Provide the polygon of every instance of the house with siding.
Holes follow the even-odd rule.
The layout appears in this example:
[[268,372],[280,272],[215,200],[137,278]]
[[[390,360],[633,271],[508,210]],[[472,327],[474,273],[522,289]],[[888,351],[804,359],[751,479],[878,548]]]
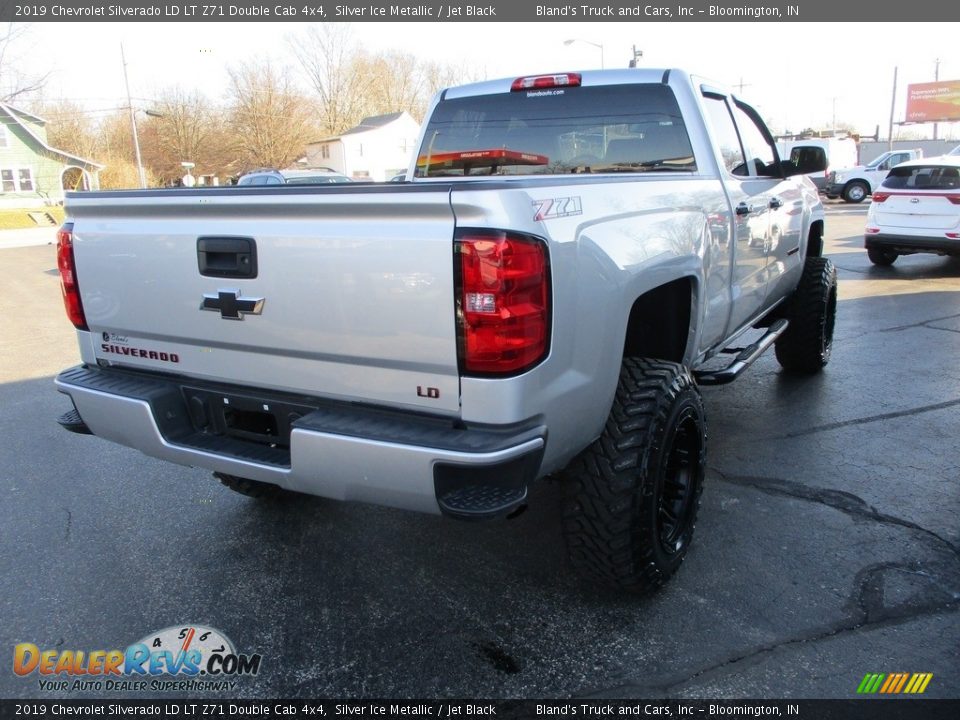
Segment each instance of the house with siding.
[[326,167],[357,180],[385,181],[396,175],[406,171],[420,131],[420,124],[406,111],[388,114],[366,117],[356,126],[339,135],[308,143],[306,147],[306,165],[310,167]]
[[98,190],[98,173],[104,166],[95,162],[52,147],[47,141],[46,120],[33,114],[0,101],[0,207],[17,208],[40,207],[62,203],[65,190]]

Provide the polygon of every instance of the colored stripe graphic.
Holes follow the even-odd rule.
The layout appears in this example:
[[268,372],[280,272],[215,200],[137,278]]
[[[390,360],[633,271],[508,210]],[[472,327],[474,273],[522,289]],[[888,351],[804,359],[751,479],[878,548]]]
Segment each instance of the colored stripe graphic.
[[857,692],[860,694],[872,694],[877,692],[886,676],[885,674],[867,673],[858,688]]
[[908,673],[902,673],[901,678],[893,692],[900,693],[907,681],[908,677]]
[[857,689],[857,694],[873,694],[877,693],[884,694],[920,694],[924,693],[933,677],[933,673],[893,673],[889,674],[877,673],[866,673]]

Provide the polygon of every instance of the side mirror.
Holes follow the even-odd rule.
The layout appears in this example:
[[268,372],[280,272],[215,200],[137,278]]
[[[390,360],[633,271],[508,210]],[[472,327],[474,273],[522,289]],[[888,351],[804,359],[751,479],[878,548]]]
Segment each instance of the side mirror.
[[780,163],[784,176],[788,177],[803,174],[822,172],[827,169],[827,165],[826,158],[821,157],[814,160],[806,162],[799,166],[791,160],[782,160]]

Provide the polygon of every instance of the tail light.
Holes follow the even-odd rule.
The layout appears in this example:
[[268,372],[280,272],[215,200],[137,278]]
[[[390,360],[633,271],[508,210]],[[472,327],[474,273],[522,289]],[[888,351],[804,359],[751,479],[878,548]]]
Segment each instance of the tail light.
[[463,230],[458,233],[456,245],[456,267],[458,272],[456,298],[459,339],[459,360],[464,374],[497,375],[516,374],[532,367],[543,359],[549,347],[550,325],[550,285],[548,255],[545,244],[539,239],[508,232]]
[[73,247],[72,231],[73,225],[67,222],[57,232],[57,259],[61,282],[62,293],[66,311],[69,319],[77,329],[88,330],[81,300],[77,278]]
[[960,205],[960,194],[947,194],[946,197],[950,203],[956,205]]
[[885,201],[890,197],[890,193],[884,192],[872,192],[872,199],[873,203],[881,203]]
[[578,87],[581,85],[582,75],[578,73],[562,73],[549,75],[520,77],[512,81],[511,90],[513,92],[525,90],[554,88],[561,87]]

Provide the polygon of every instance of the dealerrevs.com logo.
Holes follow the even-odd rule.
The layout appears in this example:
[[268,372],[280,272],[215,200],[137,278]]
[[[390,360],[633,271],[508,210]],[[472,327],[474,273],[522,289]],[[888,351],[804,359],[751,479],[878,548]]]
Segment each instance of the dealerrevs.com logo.
[[136,692],[147,691],[233,691],[238,684],[236,678],[243,676],[256,676],[260,669],[261,654],[238,654],[232,642],[220,631],[199,625],[172,626],[151,634],[122,650],[78,650],[42,649],[35,644],[27,642],[17,644],[14,649],[13,670],[16,675],[26,678],[36,677],[40,691]]

